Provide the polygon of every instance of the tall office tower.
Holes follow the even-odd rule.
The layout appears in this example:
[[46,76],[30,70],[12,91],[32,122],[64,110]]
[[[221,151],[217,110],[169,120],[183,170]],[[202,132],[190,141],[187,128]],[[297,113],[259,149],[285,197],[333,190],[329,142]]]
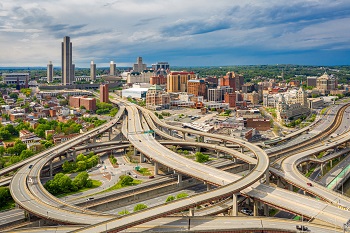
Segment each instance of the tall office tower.
[[111,76],[115,76],[116,74],[116,65],[112,60],[110,63],[110,74]]
[[72,76],[74,76],[74,74],[72,74],[73,69],[72,66],[72,44],[70,41],[70,37],[66,36],[63,38],[62,47],[62,83],[63,85],[67,85],[72,84],[73,80]]
[[182,71],[178,72],[170,72],[167,76],[167,92],[187,92],[187,84],[188,80],[190,80],[195,79],[196,75],[192,72],[189,72]]
[[147,69],[147,65],[145,64],[143,64],[142,57],[138,57],[137,59],[137,63],[133,65],[133,70],[134,72],[138,72],[140,73],[145,70]]
[[71,79],[69,80],[71,80],[70,84],[74,84],[73,83],[75,80],[75,64],[72,64],[71,67]]
[[108,103],[109,101],[109,96],[108,92],[109,92],[108,88],[108,84],[101,84],[100,87],[100,102]]
[[53,81],[53,65],[51,61],[49,61],[49,64],[47,66],[47,82],[50,83]]
[[95,81],[96,79],[96,64],[94,64],[94,61],[91,61],[90,68],[90,81]]
[[227,72],[226,76],[225,76],[221,78],[220,77],[219,84],[221,86],[228,86],[232,88],[234,89],[232,90],[236,90],[236,76],[234,72]]

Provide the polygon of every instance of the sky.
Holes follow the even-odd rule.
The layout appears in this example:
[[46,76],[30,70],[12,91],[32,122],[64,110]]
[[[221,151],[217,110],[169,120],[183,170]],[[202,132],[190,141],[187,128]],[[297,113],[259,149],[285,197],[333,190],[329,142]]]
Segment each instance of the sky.
[[61,43],[64,36],[70,36],[73,47],[73,61],[77,67],[89,67],[90,61],[94,60],[98,67],[107,67],[112,60],[119,66],[131,66],[139,55],[148,66],[159,61],[167,61],[172,66],[215,66],[269,64],[334,65],[350,65],[350,0],[248,0],[242,1],[230,0],[110,0],[2,0],[0,3],[0,66],[46,66],[51,60],[56,68],[61,65]]

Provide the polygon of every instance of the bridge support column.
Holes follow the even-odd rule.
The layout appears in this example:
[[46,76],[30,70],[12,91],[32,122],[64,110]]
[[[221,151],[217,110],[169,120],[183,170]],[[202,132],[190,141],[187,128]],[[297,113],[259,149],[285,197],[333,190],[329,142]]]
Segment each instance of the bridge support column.
[[189,208],[189,216],[194,216],[194,207],[190,207],[192,208]]
[[108,134],[109,142],[111,140],[112,128],[110,128],[109,132],[108,130]]
[[53,177],[53,164],[51,159],[49,162],[49,167],[50,165],[49,171],[50,179],[54,178]]
[[322,162],[321,164],[321,175],[324,175],[323,166],[324,166]]
[[138,149],[134,147],[134,156],[136,156],[138,152],[137,150]]
[[93,143],[96,143],[96,137],[93,137]]
[[154,161],[154,175],[158,175],[158,162]]
[[270,180],[269,169],[267,169],[265,174],[266,184],[267,185],[271,184],[270,183]]
[[293,185],[292,184],[288,184],[288,187],[289,191],[293,191]]
[[224,140],[223,143],[224,143],[224,147],[226,147],[226,142],[228,141]]
[[143,163],[144,161],[144,157],[143,153],[140,153],[140,161],[138,162]]
[[182,185],[182,174],[179,174],[178,172],[178,184],[180,188]]
[[201,147],[199,146],[196,147],[196,152],[200,152],[201,151]]
[[244,153],[244,147],[240,147],[240,152],[243,153]]
[[330,160],[330,166],[332,169],[333,165],[333,160]]
[[205,183],[207,187],[207,191],[211,190],[211,185],[207,182],[205,182]]
[[282,182],[280,177],[278,177],[277,180],[277,187],[282,188],[283,188]]
[[258,216],[258,200],[254,199],[253,204],[253,214],[255,217]]
[[264,204],[264,214],[267,218],[269,215],[269,208],[267,204]]
[[232,160],[233,163],[236,163],[236,158],[233,157]]
[[199,138],[199,142],[204,142],[204,136],[200,136]]
[[183,140],[186,140],[186,134],[187,133],[183,132]]
[[232,209],[231,216],[238,216],[238,207],[237,202],[238,204],[237,199],[237,193],[236,193],[232,195],[233,199],[232,204]]
[[218,151],[216,151],[216,157],[219,158],[220,156],[220,152]]

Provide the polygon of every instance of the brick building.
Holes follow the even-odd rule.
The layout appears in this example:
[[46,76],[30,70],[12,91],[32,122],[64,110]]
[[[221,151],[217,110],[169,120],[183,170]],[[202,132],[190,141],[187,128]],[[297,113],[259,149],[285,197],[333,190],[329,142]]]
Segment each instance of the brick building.
[[74,108],[79,108],[82,106],[86,108],[84,109],[91,111],[95,111],[96,109],[96,99],[94,98],[89,97],[85,96],[70,96],[69,101],[69,105]]
[[157,76],[152,76],[150,79],[150,84],[153,85],[165,85],[167,82],[167,78],[163,75],[159,75]]
[[231,87],[235,92],[236,88],[236,84],[235,73],[233,72],[228,72],[225,77],[220,78],[219,83],[220,86],[227,86]]
[[271,124],[269,119],[253,118],[250,118],[246,119],[246,125],[244,125],[248,128],[254,128],[260,131],[265,131],[270,130]]
[[225,103],[228,103],[230,108],[236,107],[236,93],[228,93],[226,92],[224,96]]
[[204,81],[205,80],[200,80],[194,79],[196,80],[188,80],[187,87],[187,93],[189,94],[193,94],[195,96],[204,96],[202,97],[206,98],[206,93],[207,93],[206,89],[206,85]]
[[195,74],[192,72],[186,72],[182,71],[180,72],[170,72],[167,77],[167,92],[187,92],[187,84],[188,80],[195,79]]
[[100,102],[108,103],[109,101],[109,95],[108,84],[101,84],[100,87]]

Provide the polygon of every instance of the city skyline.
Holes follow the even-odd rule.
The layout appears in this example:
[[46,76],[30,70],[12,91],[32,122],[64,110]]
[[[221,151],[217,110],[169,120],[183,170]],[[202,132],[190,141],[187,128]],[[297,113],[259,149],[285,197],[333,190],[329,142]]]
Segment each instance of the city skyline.
[[136,0],[126,1],[122,0],[114,1],[89,2],[60,0],[54,2],[21,0],[15,3],[7,0],[0,2],[0,50],[7,55],[0,58],[0,66],[38,66],[43,67],[51,60],[55,68],[61,64],[61,41],[64,36],[69,36],[74,43],[73,60],[77,67],[88,68],[92,59],[98,67],[108,67],[111,60],[119,66],[133,66],[136,57],[142,57],[148,67],[159,61],[167,61],[173,66],[210,66],[270,64],[341,65],[349,64],[350,58],[350,16],[350,3],[345,1],[277,1],[261,2],[253,0],[245,3],[233,3],[229,1],[205,2],[197,0],[189,2],[181,1],[163,1],[155,0],[144,2]]

